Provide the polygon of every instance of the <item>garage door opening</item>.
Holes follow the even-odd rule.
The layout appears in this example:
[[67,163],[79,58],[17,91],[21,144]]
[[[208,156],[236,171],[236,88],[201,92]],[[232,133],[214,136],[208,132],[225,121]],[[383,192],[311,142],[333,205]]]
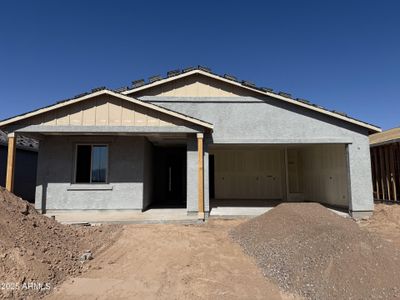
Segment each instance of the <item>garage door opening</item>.
[[323,145],[261,145],[257,146],[251,145],[212,145],[209,152],[209,184],[211,216],[219,211],[237,214],[260,214],[282,202],[305,201],[317,202],[336,207],[347,208],[349,203],[348,188],[348,175],[346,146],[342,144],[325,144]]

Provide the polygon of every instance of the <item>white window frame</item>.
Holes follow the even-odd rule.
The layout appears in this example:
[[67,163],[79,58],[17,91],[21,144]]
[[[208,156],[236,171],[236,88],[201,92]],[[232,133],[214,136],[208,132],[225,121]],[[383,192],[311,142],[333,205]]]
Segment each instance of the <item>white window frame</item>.
[[[87,184],[94,185],[99,184],[99,185],[103,184],[108,184],[109,161],[109,148],[110,150],[109,144],[105,143],[77,143],[75,146],[75,150],[74,169],[74,176],[73,180],[74,184],[83,184],[81,185]],[[107,152],[106,173],[106,177],[105,182],[92,182],[92,169],[93,151],[93,147],[96,146],[106,146],[107,148]],[[80,182],[76,182],[77,168],[77,167],[78,146],[89,146],[91,147],[90,168],[90,182],[84,182],[86,183]]]

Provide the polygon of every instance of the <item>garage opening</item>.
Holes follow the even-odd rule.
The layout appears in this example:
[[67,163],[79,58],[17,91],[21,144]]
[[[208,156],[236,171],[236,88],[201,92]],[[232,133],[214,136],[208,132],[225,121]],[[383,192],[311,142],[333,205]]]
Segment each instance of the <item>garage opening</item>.
[[346,145],[342,144],[320,144],[316,145],[220,145],[214,145],[210,147],[209,173],[210,199],[211,215],[216,211],[222,208],[259,208],[252,211],[246,210],[250,213],[262,213],[284,201],[308,201],[317,202],[336,207],[347,208],[349,203],[348,188],[347,160]]

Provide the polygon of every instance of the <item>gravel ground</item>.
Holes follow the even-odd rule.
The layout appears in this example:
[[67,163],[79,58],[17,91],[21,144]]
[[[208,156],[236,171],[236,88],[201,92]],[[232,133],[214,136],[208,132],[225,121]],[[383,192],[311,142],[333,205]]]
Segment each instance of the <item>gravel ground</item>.
[[377,235],[366,230],[361,230],[356,222],[339,216],[320,205],[315,203],[286,203],[278,206],[265,214],[239,225],[230,232],[231,237],[240,244],[246,253],[254,258],[266,277],[274,280],[283,290],[300,295],[307,299],[395,299],[400,297],[400,251],[393,244]]
[[87,269],[87,263],[79,261],[85,250],[91,250],[94,257],[107,248],[117,237],[120,231],[120,226],[108,226],[84,227],[63,225],[36,212],[33,206],[0,187],[0,298],[37,299],[47,294],[67,277],[79,275]]

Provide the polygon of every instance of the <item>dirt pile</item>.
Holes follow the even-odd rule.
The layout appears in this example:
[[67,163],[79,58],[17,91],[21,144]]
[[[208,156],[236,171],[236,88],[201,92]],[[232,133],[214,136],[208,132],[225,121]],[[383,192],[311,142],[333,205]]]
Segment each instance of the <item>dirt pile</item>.
[[373,216],[367,220],[366,224],[367,223],[371,225],[379,225],[383,224],[388,225],[392,225],[397,228],[400,229],[400,205],[396,203],[397,204],[389,204],[381,203],[379,204],[375,204]]
[[67,277],[77,275],[87,269],[89,264],[80,262],[80,258],[84,251],[90,249],[95,257],[97,253],[107,248],[118,235],[119,226],[76,227],[76,226],[62,225],[51,219],[36,212],[33,206],[0,187],[0,298],[15,297],[30,297],[37,298],[46,294]]
[[394,204],[378,203],[380,204],[375,204],[374,213],[372,217],[366,220],[358,221],[361,228],[377,234],[394,245],[400,250],[400,204]]
[[274,209],[258,217],[241,224],[232,230],[231,237],[240,244],[248,255],[253,256],[264,275],[276,281],[279,286],[286,291],[298,294],[308,299],[394,299],[400,297],[400,250],[373,233],[360,229],[356,222],[339,216],[320,205],[315,203],[289,203],[279,205]]

